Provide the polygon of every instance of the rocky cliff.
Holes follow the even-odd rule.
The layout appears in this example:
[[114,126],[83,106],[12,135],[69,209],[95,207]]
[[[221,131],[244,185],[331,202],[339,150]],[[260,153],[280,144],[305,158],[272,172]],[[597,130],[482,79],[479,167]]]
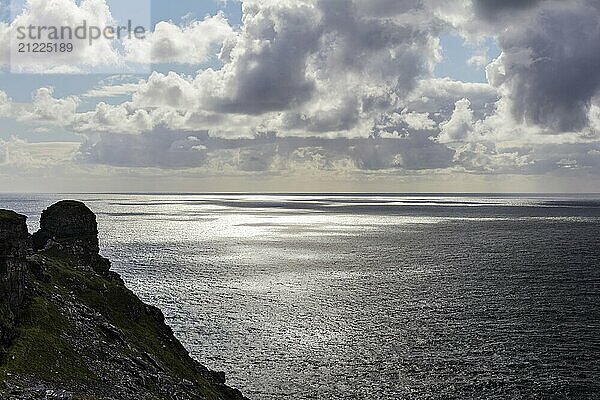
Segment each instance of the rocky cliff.
[[27,232],[26,217],[0,209],[0,399],[153,399],[244,399],[240,392],[225,385],[224,374],[209,370],[191,358],[166,324],[161,311],[140,301],[124,284],[118,275],[110,270],[110,262],[99,255],[96,217],[83,203],[64,201],[51,206],[42,214],[39,231],[32,236]]
[[15,311],[19,308],[22,301],[24,292],[24,276],[26,269],[26,257],[30,242],[26,224],[26,218],[11,211],[0,210],[0,351],[4,350],[4,345],[14,338]]

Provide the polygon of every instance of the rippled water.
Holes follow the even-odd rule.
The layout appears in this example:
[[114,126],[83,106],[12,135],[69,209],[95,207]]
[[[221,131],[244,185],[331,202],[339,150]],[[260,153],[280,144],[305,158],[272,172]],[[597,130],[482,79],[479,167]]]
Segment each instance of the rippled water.
[[594,196],[574,198],[558,197],[475,196],[471,197],[356,195],[338,196],[162,195],[0,195],[0,206],[29,214],[32,231],[42,209],[61,197],[81,198],[98,214],[103,252],[129,285],[143,299],[162,308],[175,332],[195,358],[212,368],[227,371],[229,382],[254,400],[287,399],[522,398],[598,398],[600,394],[600,201]]

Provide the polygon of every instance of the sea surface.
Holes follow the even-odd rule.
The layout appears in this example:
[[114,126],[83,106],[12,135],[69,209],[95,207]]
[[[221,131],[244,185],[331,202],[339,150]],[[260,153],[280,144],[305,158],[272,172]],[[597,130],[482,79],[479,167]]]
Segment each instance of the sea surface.
[[254,400],[363,399],[600,399],[600,196],[422,195],[56,195],[0,194],[0,206],[29,215],[30,230],[36,230],[40,212],[59,198],[83,199],[98,216],[102,253],[113,261],[113,268],[142,299],[161,308],[174,331],[194,357],[212,369],[226,371],[228,382]]

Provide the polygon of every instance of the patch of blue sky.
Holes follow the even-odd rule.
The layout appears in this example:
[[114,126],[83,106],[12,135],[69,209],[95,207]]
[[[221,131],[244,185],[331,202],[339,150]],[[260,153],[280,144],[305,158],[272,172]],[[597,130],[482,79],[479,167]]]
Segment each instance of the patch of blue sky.
[[39,74],[16,74],[0,73],[0,88],[4,91],[16,102],[31,102],[33,92],[41,87],[55,87],[54,96],[60,98],[74,95],[78,96],[95,87],[101,79],[106,78],[106,75],[88,74],[81,75],[75,74],[70,75],[52,74],[45,75]]
[[[241,25],[242,14],[241,9],[241,4],[239,0],[178,0],[174,1],[164,0],[106,0],[113,16],[119,21],[150,19],[152,26],[162,20],[171,20],[176,23],[192,19],[203,19],[209,15],[215,15],[220,11],[224,12],[232,25],[237,26]],[[13,17],[21,13],[27,0],[0,0],[0,21],[10,22]],[[76,4],[80,5],[83,0],[75,0]]]
[[12,20],[11,19],[10,0],[0,0],[0,22],[4,22],[8,23]]
[[443,78],[448,77],[457,81],[484,83],[487,82],[485,71],[485,66],[479,66],[468,62],[475,55],[485,56],[487,63],[498,57],[501,51],[493,38],[486,38],[479,46],[474,46],[466,43],[464,39],[455,35],[442,35],[441,42],[443,57],[442,61],[436,66],[434,73],[436,77]]

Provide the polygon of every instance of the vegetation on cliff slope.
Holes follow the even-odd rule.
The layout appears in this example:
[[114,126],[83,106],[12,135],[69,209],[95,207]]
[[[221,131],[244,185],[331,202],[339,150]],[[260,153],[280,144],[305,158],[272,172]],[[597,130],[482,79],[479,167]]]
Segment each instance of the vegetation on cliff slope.
[[145,304],[127,288],[117,274],[109,271],[109,262],[100,256],[83,258],[69,250],[68,243],[52,244],[28,256],[24,277],[25,294],[14,324],[15,338],[0,353],[0,398],[53,398],[100,399],[244,399],[238,391],[225,386],[223,374],[210,371],[191,358],[166,324],[160,310]]

